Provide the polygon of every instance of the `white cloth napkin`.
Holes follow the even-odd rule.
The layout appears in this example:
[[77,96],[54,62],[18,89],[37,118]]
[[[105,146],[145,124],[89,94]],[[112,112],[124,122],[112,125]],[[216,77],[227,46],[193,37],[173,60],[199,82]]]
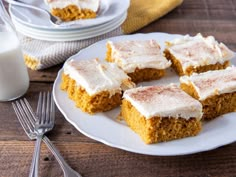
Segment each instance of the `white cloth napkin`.
[[63,62],[68,58],[73,55],[77,53],[82,49],[94,43],[103,39],[109,38],[114,36],[118,36],[123,34],[121,27],[118,28],[108,33],[89,39],[77,41],[65,42],[58,42],[44,41],[30,38],[23,35],[19,34],[19,38],[21,43],[24,55],[26,65],[30,68],[34,70],[39,70],[50,67]]

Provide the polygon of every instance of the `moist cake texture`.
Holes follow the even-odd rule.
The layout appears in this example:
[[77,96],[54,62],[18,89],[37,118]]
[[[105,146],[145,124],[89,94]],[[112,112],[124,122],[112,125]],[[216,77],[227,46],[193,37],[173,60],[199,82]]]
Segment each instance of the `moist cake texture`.
[[158,79],[164,75],[164,70],[170,66],[171,62],[166,59],[163,54],[159,45],[155,40],[133,41],[125,41],[117,42],[107,41],[107,47],[106,60],[109,62],[114,62],[130,76],[133,82],[139,82],[153,80]]
[[186,75],[190,75],[193,73],[198,73],[205,72],[211,70],[215,70],[224,69],[229,66],[230,62],[234,55],[235,54],[222,43],[218,43],[213,36],[204,37],[200,34],[197,35],[191,38],[188,34],[182,38],[174,39],[176,40],[166,42],[166,48],[164,52],[167,59],[172,62],[172,66],[180,76]]
[[181,88],[186,92],[193,97],[197,99],[202,103],[203,107],[203,119],[212,119],[223,114],[236,111],[236,68],[233,66],[223,70],[209,71],[204,73],[196,74],[189,76],[184,76],[180,77]]
[[97,12],[99,8],[100,0],[45,0],[45,3],[49,6],[51,14],[58,17],[62,20],[65,21],[71,21],[81,19],[85,19],[94,18],[97,16]]
[[75,101],[77,107],[81,108],[82,111],[92,114],[96,112],[107,111],[121,104],[122,92],[127,89],[136,86],[131,81],[129,77],[125,74],[123,70],[119,69],[115,64],[101,61],[99,59],[81,60],[73,60],[73,59],[66,62],[63,68],[62,81],[61,85],[61,89],[67,91],[69,98]]
[[195,136],[200,132],[201,128],[202,106],[200,102],[194,99],[183,91],[176,85],[171,84],[166,86],[152,86],[135,88],[127,90],[124,92],[122,104],[121,109],[121,115],[127,123],[132,130],[139,134],[143,141],[148,144],[182,138],[190,136]]

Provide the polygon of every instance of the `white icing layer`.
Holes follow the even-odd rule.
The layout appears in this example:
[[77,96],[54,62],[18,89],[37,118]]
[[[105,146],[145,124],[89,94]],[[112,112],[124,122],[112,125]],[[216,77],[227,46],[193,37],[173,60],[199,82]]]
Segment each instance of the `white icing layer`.
[[209,71],[207,72],[198,74],[194,74],[190,76],[186,76],[180,77],[180,82],[183,83],[188,84],[186,85],[192,84],[197,92],[199,97],[199,100],[204,100],[209,97],[215,95],[219,95],[225,93],[229,93],[236,92],[236,67],[232,66],[227,68],[228,69],[222,70]]
[[184,71],[190,66],[196,67],[201,66],[209,65],[218,63],[222,64],[226,61],[230,60],[234,57],[234,53],[229,49],[222,43],[218,43],[213,36],[209,36],[205,38],[200,34],[197,35],[191,38],[188,34],[182,38],[173,40],[174,41],[168,42],[167,43],[167,48],[170,52],[180,62],[182,66]]
[[166,86],[155,86],[141,87],[132,89],[125,91],[123,97],[131,103],[143,116],[147,119],[151,118],[155,116],[162,117],[168,117],[183,118],[188,119],[192,117],[194,118],[201,119],[202,115],[202,106],[200,102],[194,99],[183,91],[176,85],[172,84]]
[[74,59],[67,61],[64,66],[64,73],[70,77],[71,78],[75,80],[77,85],[83,87],[89,95],[94,95],[103,91],[109,91],[111,96],[118,92],[120,93],[123,89],[132,88],[135,86],[130,80],[130,78],[125,74],[123,70],[119,69],[117,65],[116,64],[104,62],[97,59],[87,60],[72,60]]
[[161,51],[160,47],[156,41],[154,40],[148,40],[144,41],[129,41],[115,42],[109,41],[108,44],[111,48],[112,49],[111,56],[114,60],[126,73],[130,73],[134,72],[136,68],[142,69],[146,68],[163,69],[168,68],[171,64],[171,62],[166,59]]
[[80,9],[89,9],[95,12],[97,12],[99,7],[99,0],[44,0],[46,4],[50,7],[50,9],[56,8],[60,8],[61,9],[66,7],[70,5],[74,5],[78,7]]

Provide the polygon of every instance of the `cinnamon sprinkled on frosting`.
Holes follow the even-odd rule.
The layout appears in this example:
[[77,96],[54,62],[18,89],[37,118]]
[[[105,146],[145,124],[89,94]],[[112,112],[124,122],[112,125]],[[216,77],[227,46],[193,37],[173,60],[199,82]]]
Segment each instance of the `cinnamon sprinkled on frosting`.
[[159,45],[155,40],[147,40],[143,41],[130,41],[114,42],[110,41],[107,43],[111,46],[112,50],[111,56],[115,61],[126,73],[130,73],[135,71],[136,68],[142,69],[146,68],[163,69],[168,68],[171,64],[163,55],[163,54]]
[[200,34],[197,35],[191,38],[188,34],[182,38],[176,39],[172,41],[165,43],[167,44],[167,48],[170,52],[180,62],[184,70],[190,66],[194,66],[195,67],[214,64],[218,63],[222,64],[226,61],[230,60],[234,57],[234,53],[229,49],[222,43],[218,43],[213,36],[204,37]]
[[176,85],[172,84],[166,86],[155,86],[141,87],[132,89],[125,91],[124,95],[123,97],[127,100],[146,118],[151,118],[155,116],[164,117],[168,117],[183,118],[188,119],[193,117],[199,119],[201,118],[202,114],[202,107],[201,103],[194,99],[183,91]]
[[124,71],[119,68],[116,64],[110,63],[105,62],[98,59],[82,60],[73,60],[73,59],[66,62],[63,68],[64,69],[64,73],[68,75],[73,79],[75,80],[77,85],[83,87],[89,95],[93,95],[103,91],[109,91],[111,95],[112,95],[118,92],[120,93],[123,89],[133,88],[135,85],[130,79]]
[[190,76],[184,76],[180,78],[180,83],[192,84],[197,92],[200,100],[203,100],[210,96],[217,95],[224,93],[231,93],[236,91],[236,67],[232,66],[227,68],[228,69],[222,70],[209,71],[207,72],[198,74],[194,74]]

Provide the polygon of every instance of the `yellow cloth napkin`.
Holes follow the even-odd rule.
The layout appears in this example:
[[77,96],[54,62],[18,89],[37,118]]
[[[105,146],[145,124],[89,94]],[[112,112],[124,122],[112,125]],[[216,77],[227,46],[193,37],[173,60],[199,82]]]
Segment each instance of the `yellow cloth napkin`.
[[138,30],[161,17],[169,12],[179,5],[184,1],[182,0],[131,0],[131,4],[128,10],[128,15],[126,21],[122,25],[122,26],[106,34],[89,39],[77,41],[69,42],[61,42],[43,41],[35,39],[30,38],[20,34],[20,41],[21,41],[25,59],[25,62],[28,67],[34,70],[38,70],[50,67],[63,62],[71,56],[75,54],[80,50],[100,40],[119,35],[132,33]]
[[156,20],[169,12],[179,5],[184,1],[182,0],[131,0],[131,4],[129,9],[128,12],[128,16],[126,20],[122,26],[122,29],[125,34],[131,33],[136,31]]

